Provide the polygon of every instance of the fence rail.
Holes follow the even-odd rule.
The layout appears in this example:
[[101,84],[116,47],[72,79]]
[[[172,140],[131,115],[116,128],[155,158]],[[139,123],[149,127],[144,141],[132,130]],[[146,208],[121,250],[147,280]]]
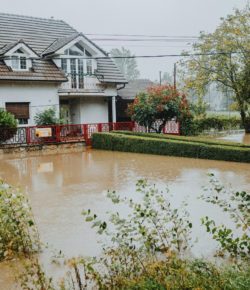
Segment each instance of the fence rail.
[[[138,132],[145,132],[147,131],[145,127],[141,126],[134,122],[119,122],[115,123],[99,123],[87,124],[57,125],[41,126],[19,127],[16,129],[12,129],[0,128],[0,145],[34,145],[41,144],[58,143],[62,143],[74,141],[85,141],[87,145],[91,145],[91,138],[93,133],[100,132],[109,132],[115,130],[122,130]],[[170,121],[165,126],[162,133],[167,134],[171,134],[180,135],[180,128],[179,123],[174,121]],[[39,129],[49,129],[49,133],[48,136],[40,137],[38,133]],[[13,136],[9,139],[8,136]]]

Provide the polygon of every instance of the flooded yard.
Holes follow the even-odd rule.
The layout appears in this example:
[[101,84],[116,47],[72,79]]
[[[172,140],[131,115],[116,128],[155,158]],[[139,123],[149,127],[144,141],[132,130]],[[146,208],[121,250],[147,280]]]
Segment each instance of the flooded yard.
[[[199,239],[199,243],[195,244],[191,253],[196,256],[210,256],[214,253],[215,245],[200,225],[200,217],[207,215],[219,222],[230,223],[225,215],[219,210],[210,206],[197,198],[203,191],[202,187],[208,185],[208,173],[214,173],[222,183],[236,190],[250,190],[250,164],[170,157],[105,151],[88,150],[84,152],[39,156],[22,156],[5,155],[0,161],[0,178],[12,185],[19,187],[29,195],[39,230],[41,239],[44,243],[48,243],[50,249],[46,250],[41,257],[47,268],[52,269],[48,267],[51,256],[51,249],[60,250],[68,257],[79,255],[98,255],[100,251],[100,246],[97,241],[99,239],[81,215],[82,210],[90,208],[102,216],[111,207],[111,203],[106,198],[105,194],[108,189],[115,190],[123,195],[135,197],[135,184],[138,179],[145,178],[162,189],[168,187],[172,195],[171,200],[176,207],[185,199],[188,203],[188,210],[194,226],[193,231],[193,237]],[[12,275],[7,263],[0,265],[0,289],[9,289]]]

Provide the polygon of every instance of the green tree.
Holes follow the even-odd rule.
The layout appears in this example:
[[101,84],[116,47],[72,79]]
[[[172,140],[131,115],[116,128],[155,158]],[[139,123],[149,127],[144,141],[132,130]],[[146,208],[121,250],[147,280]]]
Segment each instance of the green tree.
[[2,109],[0,109],[0,132],[1,130],[0,137],[0,143],[5,141],[11,138],[16,133],[17,127],[17,122],[13,114],[10,113]]
[[168,85],[161,86],[157,85],[159,86],[154,86],[148,89],[147,92],[143,92],[136,96],[135,101],[128,107],[128,112],[132,119],[138,123],[139,125],[144,126],[149,130],[153,130],[160,134],[166,123],[166,122],[174,118],[181,122],[191,117],[189,109],[189,105],[185,95],[181,93],[172,86]]
[[235,101],[237,101],[243,125],[245,128],[246,132],[250,131],[249,120],[250,94],[250,13],[249,6],[242,10],[235,10],[233,14],[226,17],[213,33],[206,34],[202,32],[199,41],[193,45],[195,55],[188,61],[183,63],[186,77],[185,78],[186,87],[195,89],[198,95],[204,95],[209,85],[215,82],[220,90],[224,91],[228,90],[233,93]]
[[[138,71],[136,59],[132,58],[117,58],[113,60],[115,61],[117,66],[127,79],[128,80],[133,80],[139,78],[140,74],[139,69]],[[123,46],[121,49],[112,49],[111,52],[110,51],[112,57],[120,57],[118,56],[125,57],[129,57],[133,56],[133,55],[129,49],[125,49]]]

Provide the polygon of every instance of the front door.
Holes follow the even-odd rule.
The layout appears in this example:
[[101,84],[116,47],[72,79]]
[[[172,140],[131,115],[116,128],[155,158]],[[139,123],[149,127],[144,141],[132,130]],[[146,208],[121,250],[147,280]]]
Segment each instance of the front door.
[[70,108],[69,104],[62,104],[60,107],[60,117],[63,121],[64,124],[70,124]]

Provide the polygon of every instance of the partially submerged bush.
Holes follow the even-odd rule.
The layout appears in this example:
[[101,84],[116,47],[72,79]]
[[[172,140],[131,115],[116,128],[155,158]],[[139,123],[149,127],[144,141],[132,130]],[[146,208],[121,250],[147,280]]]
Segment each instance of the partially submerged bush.
[[1,143],[11,138],[15,135],[17,128],[17,122],[13,114],[10,113],[0,108],[0,143]]
[[0,181],[0,260],[8,259],[20,254],[28,255],[38,250],[39,248],[39,241],[37,229],[34,220],[29,203],[28,199],[19,191]]
[[57,113],[55,108],[49,108],[37,113],[34,118],[36,125],[42,126],[43,125],[53,125],[60,124],[61,122],[61,120],[57,117]]

